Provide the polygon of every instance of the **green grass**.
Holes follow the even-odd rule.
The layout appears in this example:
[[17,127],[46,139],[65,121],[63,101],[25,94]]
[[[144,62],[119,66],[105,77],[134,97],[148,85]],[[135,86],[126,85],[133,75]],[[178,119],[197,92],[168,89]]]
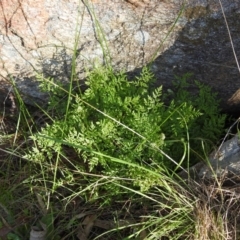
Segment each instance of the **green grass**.
[[[224,122],[225,116],[219,114],[215,95],[211,93],[210,89],[197,83],[199,87],[199,98],[191,98],[186,89],[189,84],[187,75],[177,79],[177,83],[174,97],[167,106],[162,100],[171,97],[162,93],[161,87],[156,89],[151,87],[154,77],[149,69],[145,67],[140,77],[129,81],[124,73],[115,73],[110,67],[99,67],[89,72],[87,81],[88,89],[84,92],[72,87],[66,89],[48,79],[41,78],[43,88],[47,90],[51,97],[48,109],[43,110],[46,120],[45,126],[34,130],[29,119],[31,115],[19,96],[19,104],[21,111],[18,122],[20,138],[22,142],[21,149],[14,150],[14,146],[9,152],[22,162],[17,169],[13,169],[13,163],[9,162],[8,171],[8,181],[14,181],[12,170],[17,175],[21,174],[22,179],[18,179],[16,189],[7,189],[13,200],[18,198],[17,188],[24,189],[23,206],[19,214],[33,219],[34,205],[38,206],[38,217],[34,219],[37,226],[44,221],[47,226],[49,238],[59,239],[67,235],[69,239],[86,234],[92,239],[144,239],[179,239],[193,239],[198,233],[200,227],[196,226],[196,215],[201,213],[195,212],[200,200],[195,194],[192,188],[177,177],[177,172],[183,169],[188,170],[188,166],[195,163],[191,159],[202,159],[212,148],[202,148],[203,145],[216,140],[221,133]],[[97,218],[101,227],[94,227],[93,221],[85,224],[89,215]],[[30,227],[27,223],[17,236],[24,236]],[[209,111],[208,106],[209,101],[215,105]],[[212,131],[206,136],[209,126]],[[18,145],[18,138],[13,142]],[[79,232],[79,225],[84,229]],[[206,101],[201,102],[202,95]],[[10,214],[14,219],[15,212]],[[211,121],[215,123],[213,128]],[[198,128],[199,123],[202,127]]]

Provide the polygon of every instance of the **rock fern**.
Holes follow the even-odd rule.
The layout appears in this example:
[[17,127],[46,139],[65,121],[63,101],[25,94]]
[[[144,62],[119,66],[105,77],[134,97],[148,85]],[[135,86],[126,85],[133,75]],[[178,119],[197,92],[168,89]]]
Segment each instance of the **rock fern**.
[[[168,105],[161,100],[172,95],[162,93],[162,86],[151,90],[151,84],[154,80],[154,76],[148,68],[144,67],[140,76],[129,81],[124,73],[114,73],[111,69],[101,67],[90,72],[86,81],[87,89],[84,93],[75,93],[66,118],[57,118],[52,125],[48,125],[41,130],[41,135],[33,136],[38,145],[26,156],[37,163],[39,159],[43,159],[47,162],[51,162],[55,155],[60,153],[62,160],[60,164],[62,169],[67,168],[69,172],[69,164],[64,163],[64,158],[69,158],[73,167],[87,173],[100,174],[111,177],[131,178],[135,180],[133,185],[146,189],[157,183],[160,180],[138,167],[143,167],[158,172],[163,168],[173,170],[176,166],[159,151],[151,146],[157,147],[173,158],[178,164],[181,160],[183,166],[187,166],[188,161],[194,162],[195,155],[190,153],[190,159],[186,158],[186,144],[189,144],[193,152],[201,152],[201,142],[197,139],[205,139],[216,142],[222,132],[225,116],[220,114],[216,95],[211,92],[210,88],[195,81],[195,86],[199,89],[198,96],[192,96],[188,91],[188,75],[178,78],[173,91],[174,95]],[[61,102],[59,112],[62,112],[64,103],[61,98],[57,99],[56,88],[51,92],[51,88],[47,87],[53,100]],[[116,161],[110,161],[105,155],[124,161],[129,164],[123,164]],[[113,189],[112,184],[103,187]],[[136,133],[140,134],[143,138],[139,137]],[[123,127],[119,122],[128,127]],[[108,114],[111,118],[106,117]]]

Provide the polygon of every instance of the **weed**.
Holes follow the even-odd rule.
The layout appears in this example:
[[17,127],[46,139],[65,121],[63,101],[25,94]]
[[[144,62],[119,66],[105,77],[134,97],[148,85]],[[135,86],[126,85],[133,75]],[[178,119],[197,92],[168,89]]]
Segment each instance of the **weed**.
[[[197,154],[201,151],[197,139],[215,141],[220,135],[224,125],[225,116],[219,114],[218,103],[209,88],[197,82],[195,83],[199,90],[199,96],[192,97],[186,89],[188,75],[178,78],[179,84],[176,89],[174,98],[167,107],[161,99],[166,97],[162,94],[162,86],[151,90],[151,85],[154,81],[154,76],[146,66],[140,76],[130,82],[124,73],[114,73],[111,68],[100,67],[90,72],[86,81],[88,88],[84,93],[71,93],[71,101],[68,105],[62,99],[62,90],[49,82],[48,90],[51,95],[50,107],[58,103],[59,109],[54,109],[59,115],[52,125],[48,125],[32,137],[38,144],[25,157],[34,163],[39,164],[47,163],[53,166],[58,177],[53,179],[54,189],[69,175],[69,167],[64,163],[63,158],[68,156],[70,147],[75,160],[71,160],[71,166],[81,172],[104,175],[112,178],[116,177],[130,179],[134,179],[133,185],[142,189],[146,190],[155,185],[159,184],[159,173],[166,170],[171,171],[176,170],[176,165],[163,155],[162,151],[175,160],[179,166],[187,166],[189,160],[186,154],[188,144]],[[110,184],[106,184],[99,188],[114,195],[119,195],[119,190]],[[109,160],[104,156],[122,160],[125,164]],[[155,172],[155,176],[146,172],[145,168]],[[58,159],[62,162],[58,164],[52,160],[61,155]],[[136,133],[141,134],[142,138]],[[61,172],[60,167],[65,173]],[[99,155],[95,152],[102,153]]]

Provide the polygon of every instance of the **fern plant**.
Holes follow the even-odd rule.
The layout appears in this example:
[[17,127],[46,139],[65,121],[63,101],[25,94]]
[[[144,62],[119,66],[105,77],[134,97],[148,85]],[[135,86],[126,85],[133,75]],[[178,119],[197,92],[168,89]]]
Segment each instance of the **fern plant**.
[[[154,176],[140,168],[150,169],[159,173],[162,169],[173,170],[176,166],[161,153],[163,151],[170,156],[177,162],[183,161],[182,165],[186,165],[189,160],[186,156],[186,146],[189,142],[196,152],[201,151],[201,144],[195,139],[199,138],[214,141],[220,135],[224,125],[225,115],[220,115],[218,104],[215,95],[211,93],[209,88],[197,82],[195,83],[199,90],[198,97],[192,97],[185,88],[188,86],[187,75],[180,79],[180,85],[174,89],[175,97],[169,105],[165,105],[162,100],[165,96],[162,92],[162,87],[151,89],[151,84],[154,80],[154,76],[148,68],[144,67],[140,76],[129,82],[125,73],[114,73],[112,69],[101,67],[90,72],[86,81],[88,88],[84,93],[75,93],[64,121],[59,118],[52,125],[48,125],[41,131],[41,135],[32,136],[38,144],[26,157],[34,162],[43,161],[52,163],[55,154],[61,155],[61,168],[69,171],[73,168],[82,172],[135,180],[131,184],[144,190],[160,182],[158,175]],[[110,184],[105,184],[102,188],[110,190],[112,194],[117,194],[118,190]],[[68,156],[71,148],[71,167],[62,160]],[[47,89],[54,94],[53,99],[56,103],[56,87]],[[119,159],[128,164],[123,164],[119,161],[111,161],[105,156],[110,156],[115,159]],[[62,102],[60,112],[62,111],[64,102]],[[153,145],[162,151],[157,151]]]

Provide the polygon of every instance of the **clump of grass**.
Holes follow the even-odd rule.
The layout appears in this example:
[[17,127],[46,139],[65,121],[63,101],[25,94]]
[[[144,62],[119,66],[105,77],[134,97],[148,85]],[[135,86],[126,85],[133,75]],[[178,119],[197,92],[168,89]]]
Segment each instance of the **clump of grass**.
[[[76,229],[84,223],[76,209],[89,209],[96,206],[93,214],[108,215],[111,228],[106,230],[105,234],[101,236],[102,230],[96,230],[97,236],[93,234],[93,230],[88,232],[89,238],[116,239],[146,239],[193,239],[206,238],[225,239],[228,232],[221,207],[226,205],[223,201],[219,203],[219,208],[211,209],[213,202],[206,199],[204,185],[191,185],[176,181],[176,170],[191,164],[192,156],[203,156],[204,149],[199,147],[204,140],[215,141],[222,132],[225,116],[219,114],[218,103],[208,87],[195,82],[199,89],[199,96],[192,97],[187,90],[189,86],[188,75],[177,79],[174,95],[163,95],[161,87],[154,89],[150,85],[154,82],[154,77],[148,68],[144,68],[141,76],[129,81],[124,73],[114,73],[112,69],[100,67],[89,73],[86,83],[89,87],[85,92],[77,91],[68,91],[56,84],[46,79],[42,79],[50,94],[51,100],[46,113],[53,112],[51,122],[35,133],[31,133],[31,146],[24,158],[23,163],[19,168],[20,173],[24,168],[25,176],[22,184],[33,192],[28,195],[29,202],[33,203],[36,199],[41,213],[39,217],[41,222],[45,220],[49,229],[48,234],[56,239],[67,234],[80,236]],[[120,213],[124,208],[131,224],[122,224],[122,217]],[[22,117],[27,119],[30,115],[21,100],[19,105],[23,107]],[[114,203],[118,213],[110,214],[107,209]],[[126,202],[137,210],[137,214],[130,214]],[[162,99],[173,96],[169,105],[165,105]],[[23,210],[25,215],[32,214],[28,212]],[[57,220],[61,228],[56,227]]]
[[[197,138],[214,141],[223,126],[225,116],[219,114],[215,97],[208,88],[196,82],[199,89],[199,97],[192,98],[188,93],[188,75],[178,79],[178,84],[174,90],[175,98],[166,106],[163,101],[167,96],[162,93],[162,88],[153,89],[154,76],[146,66],[140,77],[129,81],[124,73],[114,73],[112,69],[100,67],[89,73],[86,83],[89,87],[85,92],[77,91],[69,91],[55,84],[48,79],[42,79],[42,83],[47,87],[51,97],[49,107],[45,112],[54,112],[51,122],[31,136],[32,142],[32,147],[24,157],[29,164],[25,166],[30,176],[24,182],[39,195],[46,209],[44,215],[50,211],[52,219],[64,219],[71,222],[71,216],[57,214],[59,208],[68,208],[77,198],[80,205],[88,203],[100,205],[102,210],[114,202],[118,202],[117,208],[121,207],[123,199],[128,199],[134,206],[136,194],[141,196],[140,209],[144,206],[145,198],[154,202],[157,207],[157,215],[151,207],[149,216],[140,217],[140,224],[137,220],[129,229],[135,229],[136,233],[132,233],[128,230],[129,239],[145,234],[150,239],[154,239],[154,236],[171,237],[175,235],[181,237],[186,236],[193,231],[193,213],[195,199],[188,198],[189,193],[177,184],[172,176],[176,170],[191,164],[190,160],[194,153],[201,155],[202,150],[199,146]],[[73,230],[72,234],[75,234],[75,220],[65,228],[55,229],[51,226],[51,232],[62,234]],[[213,122],[217,123],[212,130],[216,134],[206,136],[207,129],[212,126]],[[121,232],[125,230],[125,225],[118,229]],[[200,98],[204,96],[205,101],[201,102]],[[211,109],[207,108],[210,101]],[[210,123],[204,119],[211,119]],[[172,224],[168,225],[169,219]],[[184,224],[188,225],[185,229]]]

